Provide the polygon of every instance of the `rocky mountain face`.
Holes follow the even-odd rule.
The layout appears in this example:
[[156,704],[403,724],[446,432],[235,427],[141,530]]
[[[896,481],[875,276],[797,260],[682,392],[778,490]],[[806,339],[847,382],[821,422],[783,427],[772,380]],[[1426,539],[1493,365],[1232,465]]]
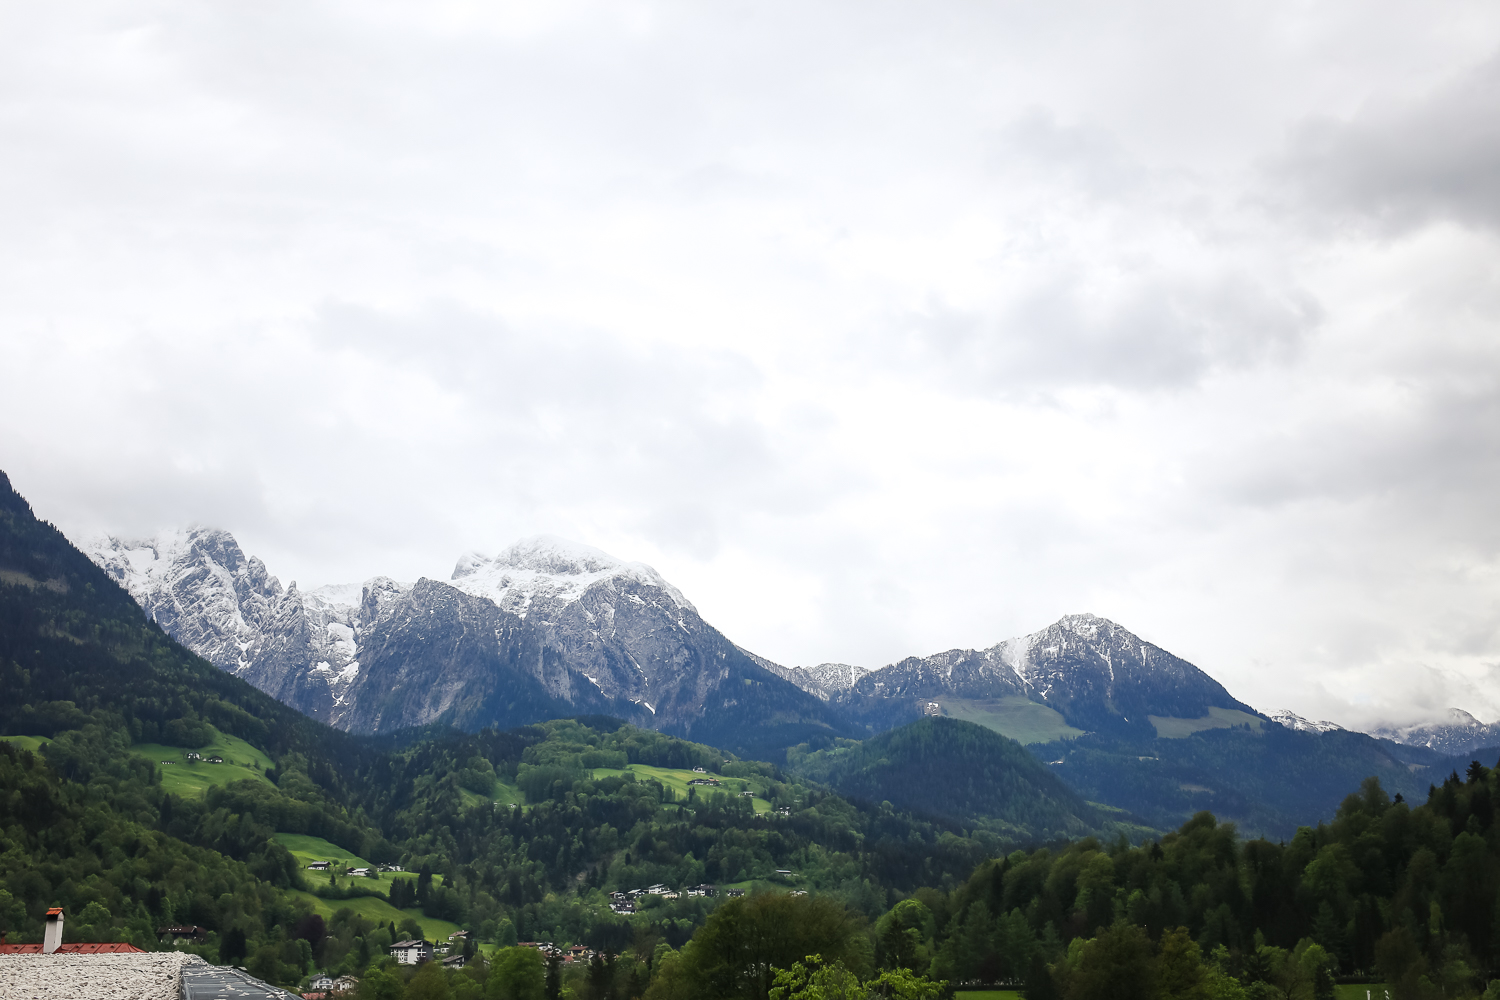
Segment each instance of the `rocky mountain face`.
[[1478,749],[1500,746],[1500,723],[1484,724],[1462,709],[1451,708],[1443,720],[1397,727],[1384,727],[1372,730],[1370,735],[1390,739],[1406,745],[1427,747],[1446,755],[1463,755]]
[[1200,719],[1214,707],[1256,714],[1196,666],[1140,638],[1109,620],[1085,614],[1067,616],[1041,631],[981,650],[962,649],[906,659],[877,670],[848,676],[853,683],[836,688],[817,682],[800,670],[786,675],[809,691],[822,694],[876,732],[928,714],[945,714],[944,700],[991,702],[1006,699],[1023,699],[1056,710],[1069,725],[1085,731],[1151,737],[1156,733],[1147,716]]
[[223,530],[193,528],[144,540],[105,537],[83,547],[168,633],[210,661],[303,712],[346,730],[374,733],[433,723],[510,726],[562,715],[600,713],[722,746],[784,747],[813,736],[878,733],[927,715],[982,712],[998,703],[1031,702],[1052,710],[1076,731],[1154,738],[1150,715],[1199,720],[1215,707],[1254,713],[1198,668],[1101,617],[1073,614],[1036,633],[980,650],[951,650],[870,670],[836,662],[789,669],[741,649],[704,621],[687,598],[649,566],[621,561],[599,550],[553,538],[529,538],[492,557],[473,553],[460,557],[449,579],[402,583],[384,577],[305,592],[283,584]]
[[702,619],[689,601],[647,565],[624,562],[595,549],[547,537],[524,540],[492,558],[472,553],[459,559],[449,582],[423,579],[409,585],[383,578],[301,593],[295,584],[285,588],[226,531],[196,528],[141,541],[106,537],[84,547],[92,559],[123,585],[167,632],[205,658],[304,712],[350,731],[382,732],[438,722],[474,729],[484,725],[511,726],[563,715],[602,713],[723,746],[787,745],[816,732],[844,732],[837,715],[821,700],[756,663]]

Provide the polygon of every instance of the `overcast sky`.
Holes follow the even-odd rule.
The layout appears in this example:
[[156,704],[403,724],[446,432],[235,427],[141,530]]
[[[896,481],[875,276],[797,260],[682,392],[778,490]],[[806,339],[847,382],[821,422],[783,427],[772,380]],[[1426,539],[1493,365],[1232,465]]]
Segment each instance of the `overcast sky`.
[[382,575],[447,579],[458,555],[549,532],[655,565],[734,641],[783,663],[882,663],[953,647],[984,647],[1081,610],[1104,615],[1202,666],[1247,702],[1357,725],[1461,706],[1491,722],[1500,712],[1500,8],[1493,3],[879,3],[336,4],[8,3],[0,15],[0,464],[40,513],[76,537],[200,522],[228,528],[282,580],[306,587]]

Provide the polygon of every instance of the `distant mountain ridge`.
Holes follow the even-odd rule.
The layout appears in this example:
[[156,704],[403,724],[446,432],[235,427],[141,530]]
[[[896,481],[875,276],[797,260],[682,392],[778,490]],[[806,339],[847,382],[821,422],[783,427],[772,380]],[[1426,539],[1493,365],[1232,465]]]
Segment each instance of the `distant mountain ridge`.
[[623,561],[595,548],[544,535],[519,541],[493,557],[471,552],[458,558],[449,580],[405,583],[385,577],[308,591],[281,584],[260,559],[246,554],[227,530],[196,527],[139,540],[105,536],[82,546],[167,632],[210,661],[313,717],[354,732],[380,732],[441,722],[462,726],[514,725],[567,714],[602,713],[683,736],[714,732],[721,743],[734,734],[787,745],[823,732],[867,736],[931,715],[955,715],[1030,741],[1086,732],[1153,738],[1153,718],[1208,719],[1210,712],[1230,713],[1230,723],[1261,717],[1197,667],[1102,617],[1072,614],[1038,632],[979,650],[951,650],[870,670],[838,662],[789,669],[735,645],[704,621],[684,594],[648,565]]
[[1450,707],[1444,719],[1434,722],[1418,723],[1401,726],[1385,726],[1370,730],[1371,735],[1389,739],[1408,745],[1426,747],[1447,755],[1462,755],[1477,749],[1500,745],[1500,723],[1484,724],[1466,711]]
[[[1091,614],[1068,615],[1044,629],[982,650],[956,649],[921,657],[910,657],[874,671],[844,674],[840,668],[818,676],[801,667],[781,675],[839,706],[872,730],[881,731],[926,715],[972,711],[972,702],[1029,702],[1052,712],[1078,731],[1155,736],[1151,716],[1190,719],[1207,717],[1211,709],[1229,710],[1260,718],[1256,710],[1232,697],[1226,689],[1198,667],[1138,637],[1116,623]],[[837,685],[823,679],[829,673],[840,681],[847,676],[852,683]]]
[[564,715],[602,713],[681,735],[707,730],[719,746],[741,747],[769,739],[784,746],[816,731],[843,732],[823,701],[760,666],[701,619],[691,602],[647,565],[624,562],[594,548],[545,536],[520,541],[493,558],[471,552],[458,560],[451,581],[420,580],[410,585],[379,576],[357,587],[285,588],[226,531],[199,527],[139,541],[107,537],[85,544],[85,552],[129,591],[166,631],[210,661],[314,717],[354,732],[382,732],[441,721],[467,728],[516,725]]

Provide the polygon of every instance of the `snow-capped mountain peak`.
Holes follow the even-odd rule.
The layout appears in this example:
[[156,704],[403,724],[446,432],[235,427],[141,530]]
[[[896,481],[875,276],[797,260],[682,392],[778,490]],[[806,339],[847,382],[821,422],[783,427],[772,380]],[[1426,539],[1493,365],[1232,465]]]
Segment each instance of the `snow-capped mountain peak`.
[[1268,716],[1271,720],[1290,730],[1323,733],[1335,731],[1340,731],[1344,728],[1329,721],[1311,721],[1288,710],[1284,709],[1273,713]]
[[677,588],[668,583],[654,568],[640,562],[626,562],[596,548],[553,536],[541,535],[519,540],[494,557],[471,551],[458,559],[450,581],[453,586],[471,595],[489,599],[503,609],[525,617],[536,603],[554,608],[577,601],[594,585],[613,579],[628,580],[662,590],[679,609],[696,610]]
[[1451,707],[1438,720],[1397,726],[1383,726],[1370,730],[1371,735],[1410,745],[1424,746],[1444,753],[1461,754],[1482,748],[1500,745],[1500,722],[1485,724],[1466,711]]

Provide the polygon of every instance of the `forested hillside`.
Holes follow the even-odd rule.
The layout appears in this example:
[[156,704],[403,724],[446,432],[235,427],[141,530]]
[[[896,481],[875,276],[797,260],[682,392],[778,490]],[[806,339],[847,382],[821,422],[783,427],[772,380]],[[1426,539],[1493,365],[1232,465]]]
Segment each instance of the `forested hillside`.
[[1172,739],[1124,740],[1092,734],[1028,748],[1041,760],[1052,762],[1054,772],[1086,799],[1128,810],[1157,829],[1174,827],[1201,810],[1235,821],[1245,833],[1289,838],[1300,826],[1332,814],[1349,790],[1373,775],[1393,794],[1420,796],[1431,782],[1449,773],[1440,755],[1421,747],[1408,747],[1342,730],[1326,733],[1292,731],[1272,722],[1253,727],[1209,728]]
[[888,801],[895,806],[970,826],[989,828],[1014,837],[1037,839],[1065,838],[1099,830],[1106,819],[1015,741],[973,723],[948,718],[926,718],[864,741],[834,740],[827,749],[813,750],[806,744],[788,751],[788,769],[862,801]]

